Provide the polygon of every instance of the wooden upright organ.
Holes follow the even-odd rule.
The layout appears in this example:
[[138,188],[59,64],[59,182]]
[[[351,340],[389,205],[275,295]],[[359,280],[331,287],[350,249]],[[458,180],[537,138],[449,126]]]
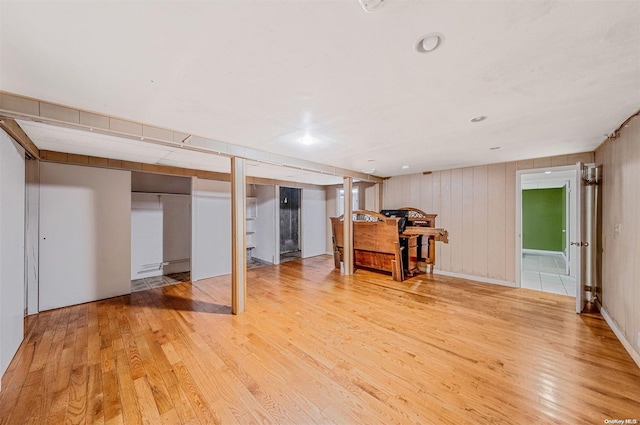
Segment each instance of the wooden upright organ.
[[[401,281],[407,276],[412,276],[418,272],[420,263],[425,264],[431,274],[436,260],[435,241],[448,243],[448,231],[435,227],[436,214],[427,214],[418,209],[407,207],[396,210],[384,210],[380,213],[372,211],[361,210],[353,212],[353,242],[354,262],[355,266],[391,272],[394,280]],[[335,266],[339,269],[343,256],[343,226],[344,216],[331,217]]]
[[410,207],[404,207],[399,209],[406,212],[407,224],[402,233],[404,237],[414,236],[418,236],[417,244],[418,248],[416,253],[419,261],[426,263],[430,273],[432,273],[436,260],[435,242],[441,242],[448,243],[448,232],[444,229],[435,227],[435,220],[438,214],[427,214],[418,209]]

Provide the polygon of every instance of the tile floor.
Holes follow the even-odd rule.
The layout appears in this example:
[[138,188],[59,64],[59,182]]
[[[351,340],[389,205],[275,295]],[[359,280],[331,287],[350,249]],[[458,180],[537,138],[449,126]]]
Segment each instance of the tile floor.
[[[247,269],[259,268],[268,265],[273,265],[272,263],[260,260],[252,257],[248,255],[247,258]],[[295,260],[301,258],[301,250],[292,252],[281,254],[280,263],[283,263],[289,261]]]
[[272,263],[271,263],[254,258],[248,256],[246,265],[247,269],[252,269],[262,267],[268,265],[272,265]]
[[289,252],[281,254],[280,259],[280,263],[281,263],[298,259],[302,258],[301,257],[301,251],[297,251]]
[[186,282],[190,281],[190,272],[179,273],[170,274],[163,276],[159,276],[139,279],[131,281],[132,291],[135,292],[155,288],[171,285],[183,282]]
[[561,254],[555,255],[523,254],[522,264],[521,287],[524,288],[566,295],[575,297],[576,287],[575,278],[565,275],[565,261]]

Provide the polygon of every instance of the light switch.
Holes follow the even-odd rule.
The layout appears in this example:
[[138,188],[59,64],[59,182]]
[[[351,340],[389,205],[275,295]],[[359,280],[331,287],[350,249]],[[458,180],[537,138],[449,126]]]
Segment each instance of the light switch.
[[614,227],[614,232],[617,234],[621,234],[621,232],[622,224],[615,224]]

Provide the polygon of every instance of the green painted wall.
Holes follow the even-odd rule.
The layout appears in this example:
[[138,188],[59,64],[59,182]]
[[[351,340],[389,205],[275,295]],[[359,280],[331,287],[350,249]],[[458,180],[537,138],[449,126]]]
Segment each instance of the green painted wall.
[[522,213],[523,249],[530,249],[563,252],[565,246],[564,235],[562,231],[565,227],[566,219],[566,205],[565,200],[566,188],[554,188],[552,189],[530,189],[522,191]]
[[564,230],[562,233],[562,251],[566,253],[567,243],[566,235],[567,235],[566,227],[567,219],[567,206],[566,202],[567,196],[567,186],[563,186],[561,189],[562,193],[562,216],[561,220],[562,224],[562,230]]

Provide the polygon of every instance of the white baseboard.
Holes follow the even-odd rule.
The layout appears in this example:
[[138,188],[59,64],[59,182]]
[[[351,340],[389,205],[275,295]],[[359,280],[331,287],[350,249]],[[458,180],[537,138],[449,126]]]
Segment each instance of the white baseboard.
[[526,249],[522,249],[523,254],[545,255],[556,255],[561,254],[559,255],[563,255],[565,254],[561,251],[552,251],[544,250]]
[[626,339],[624,335],[609,315],[604,307],[600,306],[600,311],[603,317],[611,329],[627,351],[630,355],[638,367],[640,368],[640,353],[634,350],[630,342]]
[[434,270],[434,274],[438,274],[442,275],[470,280],[486,283],[501,285],[501,286],[516,287],[516,283],[501,280],[477,276],[458,273],[451,272],[435,269]]

